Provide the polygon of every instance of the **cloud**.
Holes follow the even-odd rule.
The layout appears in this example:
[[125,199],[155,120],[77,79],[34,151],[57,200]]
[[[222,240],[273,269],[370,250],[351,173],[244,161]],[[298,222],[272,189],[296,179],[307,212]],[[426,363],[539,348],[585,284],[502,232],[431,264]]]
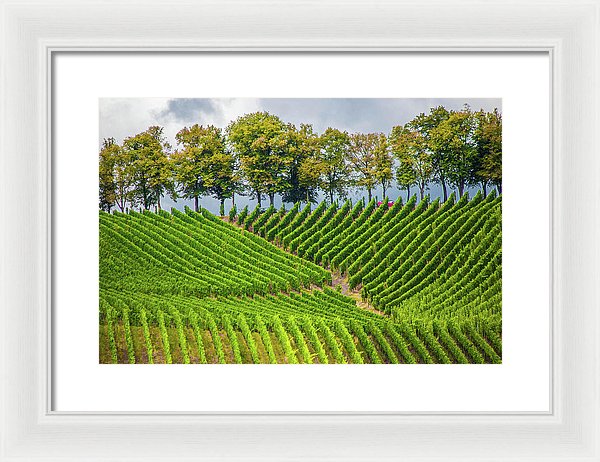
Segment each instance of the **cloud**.
[[485,98],[480,99],[468,98],[387,98],[217,98],[213,99],[201,98],[101,98],[100,103],[100,144],[103,138],[113,137],[120,143],[126,138],[147,129],[150,125],[161,125],[171,144],[175,146],[175,134],[185,126],[190,126],[196,123],[206,125],[210,124],[223,128],[238,117],[247,113],[258,111],[268,111],[279,116],[282,120],[296,124],[305,123],[312,124],[316,132],[321,133],[328,127],[333,127],[350,132],[378,132],[389,133],[394,125],[404,124],[421,112],[428,112],[430,108],[440,105],[457,110],[467,103],[475,110],[482,109],[490,111],[496,107],[501,109],[501,99]]
[[199,118],[203,115],[211,115],[219,110],[218,104],[218,100],[212,99],[188,98],[178,98],[176,99],[171,99],[167,101],[167,107],[158,113],[158,118],[163,119],[173,119],[179,121],[188,121],[192,119]]

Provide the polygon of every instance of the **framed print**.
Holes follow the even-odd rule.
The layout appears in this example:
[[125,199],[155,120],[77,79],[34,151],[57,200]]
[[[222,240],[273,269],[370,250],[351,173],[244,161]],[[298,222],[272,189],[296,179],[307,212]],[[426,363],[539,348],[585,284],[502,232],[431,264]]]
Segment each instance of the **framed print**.
[[376,460],[402,457],[408,460],[599,460],[598,441],[598,230],[595,179],[597,164],[599,2],[449,3],[228,2],[166,3],[159,0],[148,4],[79,2],[3,3],[2,102],[3,324],[1,460],[131,459],[266,460]]
[[[549,190],[548,135],[548,57],[543,54],[439,57],[411,54],[284,56],[256,54],[239,56],[186,55],[182,56],[56,56],[52,64],[55,78],[54,236],[57,256],[53,293],[56,302],[53,401],[55,411],[170,411],[387,412],[550,412],[548,283],[545,277],[534,279],[525,275],[549,272],[548,194],[538,216],[516,197],[514,184],[527,182],[531,194]],[[187,198],[176,172],[170,173],[180,198],[164,191],[154,204],[135,203],[133,195],[109,213],[109,203],[101,213],[84,205],[97,199],[98,190],[90,180],[98,169],[95,158],[80,156],[80,148],[92,139],[103,156],[129,156],[150,125],[158,127],[165,156],[177,170],[183,157],[198,152],[177,141],[191,132],[198,136],[208,130],[225,143],[242,191],[217,198],[209,189]],[[392,130],[406,129],[424,113],[429,118],[448,113],[448,121],[438,131],[460,117],[496,117],[504,146],[529,143],[527,161],[539,166],[537,176],[525,179],[523,149],[509,149],[502,153],[503,182],[484,189],[472,182],[463,192],[448,183],[446,197],[419,151],[400,151],[411,131],[395,139]],[[350,157],[342,160],[345,184],[337,184],[333,199],[323,197],[324,185],[308,188],[292,203],[282,200],[291,188],[262,196],[263,211],[250,187],[262,188],[246,164],[248,157],[230,144],[236,124],[255,125],[258,116],[282,128],[271,140],[296,149],[304,132],[306,150],[329,132],[348,139]],[[369,178],[354,165],[363,151],[354,151],[362,136],[385,140],[390,167],[385,202],[379,181],[369,189],[356,183]],[[142,379],[133,364],[150,362],[171,364],[168,379],[193,388],[209,369],[212,383],[202,385],[208,394],[182,393],[148,403],[165,377],[161,367],[147,367]],[[441,309],[399,314],[399,293],[415,292],[402,309],[411,309],[437,285],[420,282],[424,275],[448,287],[437,294]],[[360,393],[371,386],[356,363],[365,364],[374,383],[408,383],[414,392],[391,396]],[[414,173],[427,180],[398,190],[399,155],[415,155]],[[277,265],[269,277],[284,286],[260,289],[266,272],[247,241],[252,238]],[[440,313],[459,286],[472,307],[468,313],[451,319]],[[99,342],[87,334],[98,321],[97,311],[79,309],[80,300],[92,295],[101,303]],[[293,154],[301,170],[322,160],[327,151],[321,147],[318,154]],[[204,77],[203,98],[194,98],[198,71],[216,66],[223,73]],[[179,69],[178,98],[156,97],[169,91],[167,76],[173,68]],[[255,78],[242,85],[236,75],[263,68],[273,69],[268,79]],[[213,278],[214,289],[199,282],[206,260],[213,275],[230,282],[223,286]],[[442,66],[459,79],[418,83]],[[528,320],[509,294],[529,293]],[[290,226],[270,238],[260,229],[291,218]],[[377,93],[364,85],[370,68],[380,68]],[[337,247],[318,263],[303,253],[327,250],[331,240]],[[217,391],[237,382],[247,383],[245,393],[221,394]],[[266,376],[275,389],[285,389],[298,396],[294,402],[262,385]],[[297,287],[295,265],[300,260],[309,280]],[[107,404],[89,403],[87,395],[98,386]],[[405,268],[425,266],[427,246],[437,255],[421,273]],[[265,367],[264,363],[294,363],[330,366]],[[409,98],[427,92],[457,97],[441,99]],[[132,248],[153,262],[135,266]],[[159,277],[150,280],[140,272],[162,267]],[[165,218],[164,227],[145,224],[143,218]],[[181,248],[193,265],[188,269],[174,251]],[[290,183],[292,169],[283,165],[281,179]],[[279,144],[275,159],[292,158]],[[102,69],[120,68],[123,75],[103,75]],[[198,219],[208,231],[204,238],[196,234]],[[140,81],[151,69],[164,69],[163,73]],[[478,71],[496,75],[479,84]],[[234,87],[238,98],[218,97]],[[480,290],[488,291],[484,304],[476,301]],[[285,78],[291,65],[305,69]],[[507,107],[512,120],[503,122],[500,115]],[[292,255],[286,266],[272,259]],[[322,234],[333,227],[341,239]],[[435,387],[438,379],[448,384],[444,392]],[[527,69],[527,79],[515,73],[514,68]],[[75,317],[86,329],[71,329]],[[363,266],[348,263],[362,254]],[[388,310],[380,297],[391,293]],[[302,392],[318,384],[321,392]],[[306,90],[289,89],[304,81]],[[481,363],[466,370],[458,364]],[[239,265],[255,268],[250,276]],[[483,271],[466,272],[477,263]],[[415,71],[409,75],[399,75],[406,67]],[[231,218],[234,200],[239,213]],[[383,249],[371,256],[373,245]]]

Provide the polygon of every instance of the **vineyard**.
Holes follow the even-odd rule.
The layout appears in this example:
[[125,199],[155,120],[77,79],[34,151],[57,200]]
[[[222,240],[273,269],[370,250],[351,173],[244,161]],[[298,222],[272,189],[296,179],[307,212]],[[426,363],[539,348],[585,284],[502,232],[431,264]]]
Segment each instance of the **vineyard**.
[[220,218],[203,209],[195,211],[100,213],[100,363],[256,363],[320,364],[333,363],[500,363],[502,354],[501,281],[501,196],[476,194],[470,201],[467,194],[457,201],[452,194],[446,202],[411,199],[406,203],[346,202],[303,207],[232,210],[228,217]]

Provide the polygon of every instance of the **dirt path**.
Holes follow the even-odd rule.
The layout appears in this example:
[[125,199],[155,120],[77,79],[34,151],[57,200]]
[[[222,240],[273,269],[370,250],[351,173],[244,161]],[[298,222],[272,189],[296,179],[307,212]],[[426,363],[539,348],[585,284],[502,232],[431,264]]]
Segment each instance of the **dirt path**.
[[[326,267],[332,274],[332,287],[335,289],[338,285],[341,286],[341,293],[355,300],[358,307],[382,316],[388,316],[383,312],[378,310],[366,301],[363,301],[359,290],[355,289],[350,289],[349,284],[348,277]],[[229,216],[221,216],[220,219],[226,222],[229,222]],[[321,288],[312,284],[310,290],[321,290]],[[230,223],[240,229],[245,228],[238,225],[235,221]],[[282,247],[272,243],[285,252],[290,252]],[[252,228],[249,229],[252,233]]]
[[349,284],[348,277],[337,272],[332,271],[332,277],[333,287],[341,286],[341,290],[342,294],[354,299],[358,307],[373,312],[382,316],[387,316],[383,312],[376,309],[366,301],[363,301],[362,297],[359,290],[355,289],[350,289]]

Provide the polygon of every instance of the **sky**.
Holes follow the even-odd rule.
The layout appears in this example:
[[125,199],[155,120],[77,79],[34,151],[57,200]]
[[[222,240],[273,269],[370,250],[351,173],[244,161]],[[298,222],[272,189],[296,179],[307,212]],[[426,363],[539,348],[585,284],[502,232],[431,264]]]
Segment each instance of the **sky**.
[[[406,123],[420,113],[429,112],[430,108],[442,105],[448,109],[459,110],[467,103],[474,110],[492,111],[495,107],[501,111],[501,99],[487,98],[476,99],[470,98],[459,99],[429,98],[378,99],[362,98],[210,98],[100,98],[99,103],[99,147],[103,139],[113,137],[120,145],[125,138],[139,133],[154,125],[162,126],[169,142],[176,148],[175,134],[184,127],[196,124],[206,125],[210,124],[223,128],[238,117],[250,112],[267,111],[280,117],[284,122],[312,124],[318,134],[330,127],[351,132],[381,132],[389,134],[393,126]],[[180,199],[175,203],[167,197],[161,200],[164,209],[169,210],[171,206],[182,210],[185,205],[192,206],[192,202]],[[213,213],[218,213],[219,205],[218,200],[203,197],[200,204]],[[253,208],[257,202],[246,197],[235,197],[238,208],[248,205]],[[406,192],[392,187],[387,195],[393,200],[400,194],[406,200]],[[441,195],[440,187],[431,184],[428,193],[434,198]],[[349,198],[357,200],[366,195],[366,191],[351,191]],[[279,196],[274,203],[278,207],[282,204]],[[373,193],[381,198],[381,187]],[[232,201],[226,201],[227,212]]]

